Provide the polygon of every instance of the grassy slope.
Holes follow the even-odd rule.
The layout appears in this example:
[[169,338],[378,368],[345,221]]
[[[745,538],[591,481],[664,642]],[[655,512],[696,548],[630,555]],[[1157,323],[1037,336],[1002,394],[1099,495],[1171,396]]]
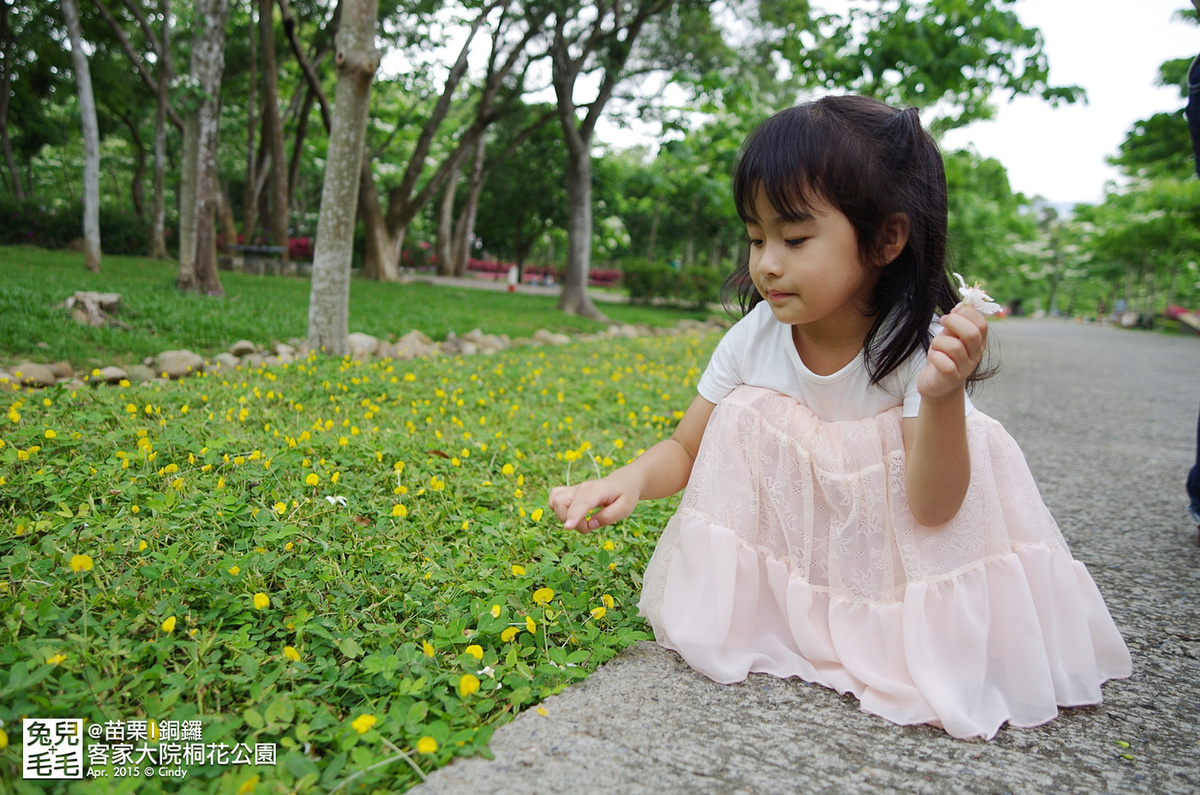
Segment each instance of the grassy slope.
[[[257,276],[222,271],[220,276],[227,295],[223,301],[178,293],[174,287],[175,265],[143,258],[106,256],[100,275],[85,271],[82,254],[25,247],[0,247],[0,363],[25,358],[37,361],[69,360],[78,367],[131,363],[166,349],[187,348],[209,356],[243,338],[262,344],[307,334],[309,283],[307,279]],[[444,339],[451,330],[461,335],[477,326],[490,333],[526,338],[539,328],[569,333],[602,330],[606,324],[559,313],[555,297],[505,293],[419,284],[383,284],[355,279],[351,284],[350,329],[385,338],[418,329],[436,339]],[[76,290],[119,292],[123,296],[120,317],[131,329],[85,327],[71,323],[62,303]],[[682,318],[700,314],[605,303],[601,308],[614,322],[672,325]]]

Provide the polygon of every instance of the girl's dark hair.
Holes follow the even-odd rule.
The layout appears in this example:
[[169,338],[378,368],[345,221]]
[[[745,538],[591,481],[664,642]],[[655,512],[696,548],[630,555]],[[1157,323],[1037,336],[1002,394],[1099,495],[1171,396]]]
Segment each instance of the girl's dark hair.
[[[756,222],[755,204],[760,196],[783,217],[805,217],[821,199],[846,215],[855,230],[862,263],[877,263],[882,245],[881,234],[891,218],[901,216],[908,221],[908,240],[899,256],[882,268],[866,313],[876,319],[864,341],[864,358],[871,383],[878,383],[919,348],[929,350],[931,322],[937,311],[949,312],[960,298],[946,270],[947,193],[943,162],[936,143],[922,127],[916,109],[898,110],[868,97],[830,96],[782,111],[760,124],[747,139],[733,177],[733,197],[742,220]],[[744,315],[763,299],[751,281],[747,257],[725,281],[721,295],[727,306],[734,296]],[[984,377],[977,372],[970,381]]]

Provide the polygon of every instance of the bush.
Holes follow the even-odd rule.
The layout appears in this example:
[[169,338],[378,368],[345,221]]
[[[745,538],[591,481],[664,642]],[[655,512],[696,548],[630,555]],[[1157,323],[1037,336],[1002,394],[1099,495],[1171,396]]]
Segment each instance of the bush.
[[[8,198],[0,200],[0,245],[28,244],[53,249],[65,248],[82,236],[82,205],[77,203],[64,208],[47,210],[33,200],[20,202]],[[151,230],[149,224],[133,215],[108,208],[100,208],[101,247],[104,254],[149,255],[151,243]]]
[[628,260],[623,265],[624,281],[631,304],[649,304],[700,308],[718,301],[720,290],[725,274],[717,269],[693,265],[677,269],[666,263],[650,263],[643,260]]

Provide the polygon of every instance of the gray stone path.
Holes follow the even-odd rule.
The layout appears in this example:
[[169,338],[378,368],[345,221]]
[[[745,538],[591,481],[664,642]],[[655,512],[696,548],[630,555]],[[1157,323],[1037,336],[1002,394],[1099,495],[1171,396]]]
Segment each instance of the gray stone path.
[[465,759],[436,772],[413,795],[437,793],[879,793],[1200,793],[1200,551],[1187,513],[1182,481],[1193,458],[1200,393],[1200,339],[1053,321],[1014,319],[993,324],[992,346],[1003,362],[1000,375],[980,388],[975,405],[1000,420],[1019,442],[1076,558],[1087,564],[1129,645],[1134,661],[1133,678],[1105,684],[1103,704],[1063,711],[1057,720],[1033,729],[1003,729],[993,741],[959,741],[931,727],[900,727],[860,712],[854,699],[799,681],[755,675],[740,685],[720,686],[691,671],[677,656],[648,642],[632,647],[580,684],[545,702],[545,717],[530,709],[497,731],[491,746],[496,760]]

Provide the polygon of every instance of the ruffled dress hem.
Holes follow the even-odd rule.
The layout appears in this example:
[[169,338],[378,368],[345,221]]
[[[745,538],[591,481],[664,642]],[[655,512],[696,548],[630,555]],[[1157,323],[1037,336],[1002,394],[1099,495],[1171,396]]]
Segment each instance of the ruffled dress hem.
[[791,398],[766,390],[742,386],[715,409],[680,509],[667,525],[646,573],[640,607],[660,644],[679,653],[694,669],[718,682],[734,684],[753,672],[803,679],[857,697],[863,710],[898,724],[932,724],[959,738],[993,737],[1002,725],[1035,726],[1055,718],[1059,708],[1099,703],[1101,682],[1131,675],[1130,655],[1085,565],[1073,559],[1039,495],[1017,446],[997,422],[975,410],[967,421],[973,476],[963,510],[943,528],[924,528],[913,520],[905,502],[899,409],[854,423],[824,423]]

